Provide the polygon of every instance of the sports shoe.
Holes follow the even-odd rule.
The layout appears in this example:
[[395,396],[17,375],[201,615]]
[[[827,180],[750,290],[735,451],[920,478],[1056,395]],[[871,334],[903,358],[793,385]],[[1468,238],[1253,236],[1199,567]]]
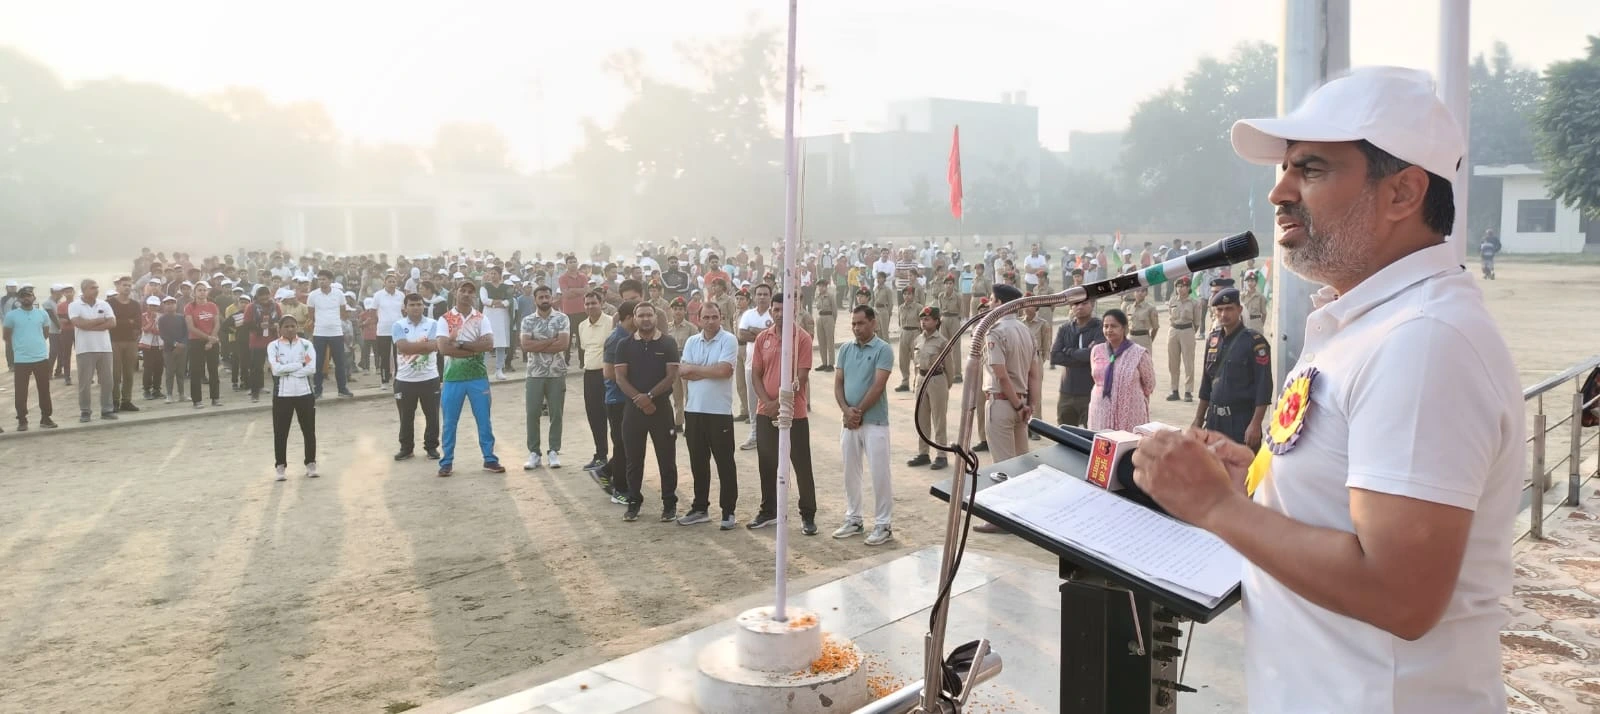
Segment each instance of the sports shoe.
[[286,466],[282,465],[275,466],[276,476],[275,481],[286,481]]
[[495,379],[498,381],[503,381],[507,379],[507,377],[503,370],[497,369],[495,373]]
[[802,527],[801,531],[804,536],[813,536],[817,535],[819,531],[815,523],[814,518],[808,518],[806,519],[802,519]]
[[219,407],[223,406],[220,399],[212,399],[210,403],[212,407]]
[[756,449],[757,447],[757,441],[753,436],[748,439],[740,446],[740,450],[746,451]]
[[93,420],[89,412],[83,412],[80,416],[80,423],[89,423]]
[[16,431],[21,432],[26,432],[30,426],[26,420],[19,420]]
[[318,478],[319,474],[317,468],[316,462],[311,462],[306,464],[306,478]]
[[903,383],[896,387],[894,391],[897,392],[902,393],[911,391],[909,384]]
[[118,420],[119,417],[113,412],[103,412],[100,417],[101,420]]
[[200,409],[204,408],[204,404],[199,401],[194,401],[192,405],[192,409]]
[[775,524],[777,519],[774,515],[758,513],[747,525],[747,529],[752,530],[764,528]]
[[593,470],[601,468],[605,466],[607,460],[597,457],[595,457],[583,467],[586,470]]
[[131,402],[122,402],[118,407],[117,411],[122,412],[138,412],[142,410]]
[[854,521],[847,521],[832,533],[832,537],[836,539],[843,539],[862,534],[864,529],[862,524]]
[[541,458],[539,452],[531,452],[523,467],[523,471],[539,469],[541,465]]
[[485,462],[483,465],[483,470],[492,473],[505,473],[506,471],[505,467],[500,462],[496,461],[494,462]]
[[931,460],[928,454],[917,454],[916,456],[906,462],[906,465],[912,467],[925,466],[931,463]]
[[351,392],[347,390],[343,390],[338,392],[338,397],[345,398],[354,398],[355,395]]
[[453,468],[450,466],[441,466],[435,476],[442,477],[449,477],[453,475]]
[[175,403],[174,397],[170,395],[166,395],[164,399],[164,404],[171,404]]
[[1173,391],[1166,397],[1166,401],[1175,402],[1181,399],[1179,392]]
[[725,514],[719,524],[719,529],[724,531],[736,529],[737,525],[737,522],[733,514],[729,513],[730,514]]
[[678,525],[687,526],[710,522],[710,518],[706,511],[700,510],[691,510],[681,518],[677,519]]
[[398,461],[404,461],[413,458],[414,454],[411,450],[403,450],[398,452],[394,455],[393,460]]
[[552,450],[547,452],[546,458],[546,462],[551,469],[557,469],[561,467],[561,464],[559,460],[558,452]]
[[1184,402],[1194,402],[1193,393],[1186,392],[1184,396]]
[[639,508],[638,504],[629,504],[623,516],[622,520],[629,522],[637,521],[639,513]]
[[869,535],[865,538],[865,545],[870,546],[876,546],[884,544],[893,539],[892,529],[886,525],[876,525]]
[[613,504],[622,505],[629,505],[627,495],[618,491],[613,491],[610,499]]
[[664,504],[659,521],[664,523],[673,522],[678,519],[676,508],[675,506],[665,506]]
[[58,425],[53,420],[48,417],[45,417],[40,420],[39,425],[41,428],[50,429],[55,429]]

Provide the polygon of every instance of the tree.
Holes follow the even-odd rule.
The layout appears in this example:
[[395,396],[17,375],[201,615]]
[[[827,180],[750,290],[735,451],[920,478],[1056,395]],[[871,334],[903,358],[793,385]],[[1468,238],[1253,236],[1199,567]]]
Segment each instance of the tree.
[[1587,57],[1552,64],[1546,71],[1546,94],[1538,105],[1534,120],[1537,151],[1544,168],[1551,194],[1564,204],[1594,216],[1600,216],[1600,100],[1600,36],[1590,36]]
[[[1505,43],[1496,42],[1489,57],[1479,53],[1470,67],[1470,163],[1495,165],[1533,162],[1536,157],[1533,135],[1533,114],[1544,92],[1543,82],[1536,71],[1516,66]],[[1467,232],[1469,236],[1480,236],[1486,228],[1499,226],[1502,183],[1497,177],[1469,177],[1470,200]]]
[[440,126],[436,132],[430,158],[435,172],[492,173],[508,173],[512,171],[509,142],[500,130],[492,124],[467,122],[452,122]]
[[1120,162],[1124,180],[1144,218],[1134,229],[1180,231],[1233,231],[1242,226],[1258,227],[1271,212],[1251,209],[1253,195],[1257,204],[1264,203],[1272,169],[1247,164],[1233,153],[1228,135],[1233,122],[1242,117],[1274,115],[1276,106],[1277,51],[1272,45],[1257,42],[1241,44],[1225,61],[1203,57],[1179,87],[1169,88],[1140,103],[1131,118]]

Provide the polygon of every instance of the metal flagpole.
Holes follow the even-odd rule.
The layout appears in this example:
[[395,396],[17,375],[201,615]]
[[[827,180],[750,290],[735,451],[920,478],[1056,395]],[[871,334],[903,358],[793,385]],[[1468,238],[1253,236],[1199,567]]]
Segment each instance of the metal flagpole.
[[785,120],[785,168],[786,190],[784,247],[782,284],[784,291],[781,339],[779,413],[776,422],[778,433],[776,493],[776,534],[775,603],[773,621],[786,622],[787,507],[791,454],[791,422],[793,414],[795,331],[799,328],[795,313],[797,300],[791,298],[790,289],[796,281],[795,259],[797,236],[799,180],[796,173],[797,165],[795,132],[797,0],[788,0],[788,17]]

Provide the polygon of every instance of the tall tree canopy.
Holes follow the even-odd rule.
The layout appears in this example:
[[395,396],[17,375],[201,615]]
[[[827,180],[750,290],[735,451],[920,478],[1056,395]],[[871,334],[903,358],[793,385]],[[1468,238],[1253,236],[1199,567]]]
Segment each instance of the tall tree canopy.
[[1552,195],[1568,206],[1576,208],[1592,216],[1600,216],[1600,36],[1590,36],[1588,54],[1583,58],[1553,63],[1546,72],[1547,90],[1535,113],[1537,148]]

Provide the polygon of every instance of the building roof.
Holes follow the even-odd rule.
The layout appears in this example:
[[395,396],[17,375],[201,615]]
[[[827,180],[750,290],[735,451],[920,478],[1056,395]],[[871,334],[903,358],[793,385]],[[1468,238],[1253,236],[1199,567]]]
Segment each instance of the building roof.
[[1473,167],[1473,175],[1487,177],[1541,176],[1545,172],[1536,165],[1522,164],[1510,164],[1508,165],[1477,165]]

